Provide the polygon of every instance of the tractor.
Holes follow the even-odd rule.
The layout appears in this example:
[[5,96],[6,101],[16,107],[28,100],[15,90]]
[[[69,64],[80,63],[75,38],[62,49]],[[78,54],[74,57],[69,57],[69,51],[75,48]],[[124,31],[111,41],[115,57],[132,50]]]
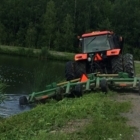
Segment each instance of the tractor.
[[123,51],[124,42],[124,38],[115,34],[114,32],[110,31],[95,31],[87,33],[84,34],[80,37],[78,37],[79,41],[79,44],[81,52],[77,54],[75,54],[74,59],[73,61],[68,61],[65,66],[65,76],[67,81],[79,78],[84,74],[97,73],[97,72],[107,74],[117,74],[120,72],[125,72],[129,74],[129,77],[134,77],[135,75],[135,69],[133,55],[128,53],[124,54]]

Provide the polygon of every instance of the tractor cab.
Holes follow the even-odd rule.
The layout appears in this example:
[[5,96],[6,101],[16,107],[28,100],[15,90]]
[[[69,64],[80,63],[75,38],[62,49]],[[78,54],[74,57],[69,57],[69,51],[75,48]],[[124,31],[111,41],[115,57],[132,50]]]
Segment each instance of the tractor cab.
[[79,38],[80,44],[79,44],[81,48],[83,54],[84,53],[89,53],[98,52],[110,50],[120,48],[118,49],[122,50],[122,45],[123,47],[122,41],[122,37],[120,37],[116,36],[113,32],[107,31],[94,31],[96,32],[87,33],[83,34],[81,38]]
[[74,61],[70,61],[66,64],[65,75],[67,80],[72,80],[75,78],[79,78],[83,74],[98,73],[96,72],[111,74],[117,74],[120,72],[125,72],[129,73],[129,76],[132,77],[135,75],[134,62],[133,55],[131,54],[122,54],[123,46],[123,38],[110,31],[96,31],[94,32],[86,33],[79,37],[78,38],[80,42],[79,45],[81,48],[81,52],[77,54],[75,54],[74,59]]

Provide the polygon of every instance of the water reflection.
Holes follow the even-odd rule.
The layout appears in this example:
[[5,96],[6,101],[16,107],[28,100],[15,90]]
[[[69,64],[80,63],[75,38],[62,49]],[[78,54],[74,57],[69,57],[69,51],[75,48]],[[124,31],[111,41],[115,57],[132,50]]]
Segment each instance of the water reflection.
[[26,94],[26,95],[31,93],[34,91],[39,91],[45,89],[46,85],[51,83],[55,81],[57,82],[63,79],[64,79],[64,63],[60,62],[50,61],[45,61],[47,60],[42,61],[32,58],[15,57],[9,56],[2,56],[4,55],[0,56],[0,80],[8,85],[7,89],[5,91],[8,97],[4,103],[0,104],[0,116],[8,116],[14,114],[16,114],[20,112],[29,110],[31,108],[29,107],[23,108],[19,108],[18,103],[19,96]]

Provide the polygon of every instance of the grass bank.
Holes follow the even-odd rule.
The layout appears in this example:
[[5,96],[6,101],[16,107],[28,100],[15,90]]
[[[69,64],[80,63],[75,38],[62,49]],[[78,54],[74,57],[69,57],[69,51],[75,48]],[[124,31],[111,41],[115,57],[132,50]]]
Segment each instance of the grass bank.
[[32,57],[43,59],[58,60],[64,61],[73,60],[74,58],[74,53],[62,52],[52,51],[48,51],[47,48],[43,47],[45,48],[39,49],[25,48],[21,47],[9,46],[0,45],[0,52],[1,54],[12,55],[17,56]]
[[127,112],[131,107],[131,102],[117,102],[109,97],[113,95],[106,95],[101,93],[95,94],[91,94],[85,95],[81,98],[69,99],[66,98],[59,102],[53,101],[47,104],[43,105],[39,105],[35,108],[30,111],[5,119],[0,120],[0,136],[1,140],[30,140],[59,140],[59,139],[66,140],[66,139],[73,140],[110,140],[108,139],[117,140],[127,140],[131,139],[131,137],[133,130],[132,128],[126,125],[127,119],[121,116],[120,113]]
[[[66,98],[61,101],[57,102],[52,100],[48,103],[43,105],[39,105],[35,108],[30,111],[25,112],[5,119],[0,118],[0,139],[3,140],[61,140],[119,140],[133,140],[132,135],[134,129],[127,125],[127,118],[120,114],[130,111],[131,106],[131,102],[119,102],[115,100],[115,93],[110,92],[110,93],[106,95],[102,93],[95,93],[85,94],[82,98],[68,99]],[[136,63],[136,72],[139,73],[140,67],[140,63]]]

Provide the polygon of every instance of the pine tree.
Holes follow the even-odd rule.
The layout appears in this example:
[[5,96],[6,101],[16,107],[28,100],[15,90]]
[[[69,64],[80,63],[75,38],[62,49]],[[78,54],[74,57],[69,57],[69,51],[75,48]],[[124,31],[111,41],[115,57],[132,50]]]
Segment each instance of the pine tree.
[[51,43],[54,36],[54,32],[56,25],[56,13],[55,4],[53,0],[51,0],[47,3],[46,12],[44,16],[44,23],[43,23],[45,34],[44,38],[45,38],[46,45],[48,48],[49,50],[51,47]]
[[71,18],[70,14],[67,14],[63,22],[63,26],[62,31],[63,29],[63,51],[72,51],[73,49],[73,43],[74,39],[73,41],[74,37],[73,39],[74,35],[74,25],[72,20],[72,16]]

